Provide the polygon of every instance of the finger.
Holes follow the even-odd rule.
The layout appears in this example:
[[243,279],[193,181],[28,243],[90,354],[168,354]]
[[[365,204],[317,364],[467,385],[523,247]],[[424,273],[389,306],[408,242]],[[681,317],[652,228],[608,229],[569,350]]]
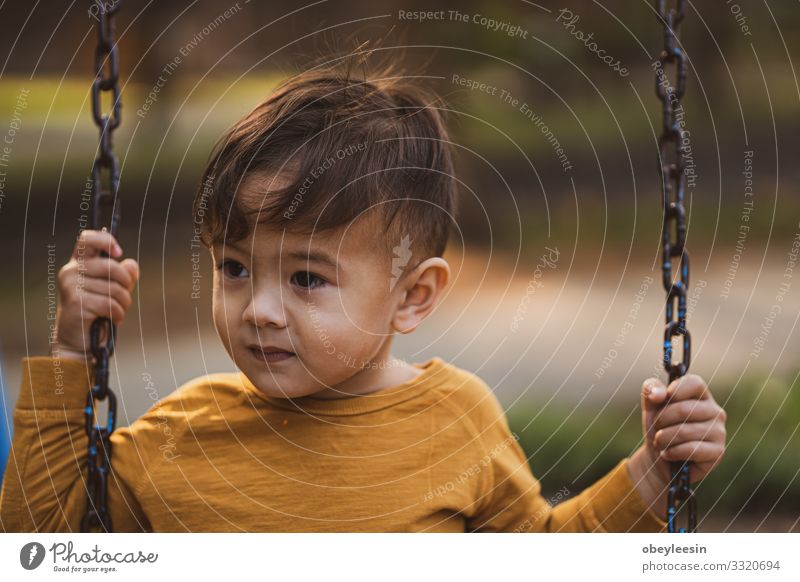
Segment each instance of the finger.
[[94,230],[83,230],[79,235],[72,256],[76,260],[82,258],[86,259],[99,256],[101,252],[105,252],[110,256],[117,257],[122,254],[122,250],[115,238],[110,232],[104,230],[100,231]]
[[695,399],[702,400],[710,398],[710,393],[703,378],[695,374],[688,374],[675,380],[668,386],[667,391],[670,401],[673,402],[690,399]]
[[668,404],[656,415],[654,423],[656,430],[663,429],[673,425],[689,422],[702,422],[717,419],[723,420],[724,411],[712,400],[686,400]]
[[99,317],[103,317],[111,319],[113,323],[117,324],[123,321],[125,315],[125,311],[121,305],[113,298],[93,293],[87,293],[80,296],[81,308],[81,315],[84,321],[93,321]]
[[718,443],[713,443],[705,441],[692,441],[674,446],[660,452],[662,460],[674,461],[713,462],[722,456],[724,450],[724,446]]
[[662,381],[655,377],[646,379],[642,386],[641,396],[642,418],[642,426],[643,434],[648,441],[652,442],[653,433],[652,429],[655,417],[663,402],[666,398],[666,387]]
[[724,427],[721,423],[714,421],[706,421],[697,423],[684,423],[657,430],[654,435],[654,445],[659,449],[665,449],[685,442],[698,441],[724,442],[725,438],[725,431]]
[[133,283],[130,271],[115,260],[101,257],[97,257],[88,260],[84,263],[83,270],[84,278],[96,278],[107,281],[110,280],[115,281],[124,287],[130,289]]
[[81,291],[85,293],[90,293],[98,295],[102,297],[110,297],[114,299],[126,310],[129,308],[132,302],[130,291],[117,282],[96,278],[89,278],[84,282]]
[[651,377],[644,381],[642,388],[642,403],[643,407],[657,408],[658,404],[662,403],[667,395],[666,385],[657,377]]
[[132,290],[138,280],[139,276],[139,267],[137,262],[133,259],[127,258],[120,262],[120,264],[123,268],[127,270],[131,278],[131,285],[129,286],[129,290]]

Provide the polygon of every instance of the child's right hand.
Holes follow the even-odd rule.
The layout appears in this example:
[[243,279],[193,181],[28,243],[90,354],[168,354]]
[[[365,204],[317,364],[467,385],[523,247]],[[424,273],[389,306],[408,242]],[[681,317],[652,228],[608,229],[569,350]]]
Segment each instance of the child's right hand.
[[[119,262],[111,257],[121,257],[122,251],[112,234],[106,231],[84,230],[79,235],[70,260],[58,272],[59,303],[56,316],[55,339],[51,342],[50,355],[65,358],[85,360],[91,358],[90,329],[94,320],[100,317],[110,318],[116,325],[123,321],[126,312],[132,303],[131,294],[139,275],[138,262],[129,258]],[[108,257],[102,256],[101,251],[108,253]]]

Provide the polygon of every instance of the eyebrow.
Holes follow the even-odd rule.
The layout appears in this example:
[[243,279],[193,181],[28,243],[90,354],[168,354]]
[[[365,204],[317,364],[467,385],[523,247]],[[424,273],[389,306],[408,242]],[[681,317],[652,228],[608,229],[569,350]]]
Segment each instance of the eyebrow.
[[[340,269],[339,263],[333,258],[323,251],[319,250],[296,250],[285,254],[287,259],[293,259],[326,265],[336,269]],[[228,246],[245,253],[250,252],[234,242],[226,242],[223,246]]]
[[319,250],[314,250],[302,251],[299,250],[288,253],[285,255],[289,258],[305,261],[319,263],[338,269],[339,265],[334,259],[324,252]]

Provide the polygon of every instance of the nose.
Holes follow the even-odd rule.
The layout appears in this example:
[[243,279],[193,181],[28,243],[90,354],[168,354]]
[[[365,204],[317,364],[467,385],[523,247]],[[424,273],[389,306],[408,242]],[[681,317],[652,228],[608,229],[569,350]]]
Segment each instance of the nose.
[[243,320],[259,328],[266,327],[282,328],[286,327],[286,319],[284,307],[280,289],[274,289],[260,288],[253,287],[249,302],[243,313]]

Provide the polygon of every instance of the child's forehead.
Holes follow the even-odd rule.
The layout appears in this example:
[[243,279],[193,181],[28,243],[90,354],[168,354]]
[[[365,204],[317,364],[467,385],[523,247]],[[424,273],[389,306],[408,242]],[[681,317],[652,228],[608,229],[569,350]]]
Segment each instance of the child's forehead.
[[385,260],[385,229],[382,216],[376,209],[361,214],[351,221],[325,230],[314,230],[314,224],[303,223],[297,231],[284,223],[274,225],[267,221],[261,222],[266,216],[260,213],[266,197],[291,187],[295,169],[288,166],[279,172],[253,171],[246,175],[236,193],[239,204],[246,212],[248,238],[238,242],[238,246],[252,251],[254,255],[263,251],[277,255],[295,254],[299,251],[307,253],[323,253],[336,258],[340,262],[355,262],[372,263]]
[[219,256],[231,248],[238,251],[257,261],[294,260],[309,261],[341,269],[352,269],[362,266],[373,266],[385,262],[385,257],[380,255],[384,245],[379,245],[379,239],[372,230],[358,225],[344,226],[324,232],[306,233],[299,233],[265,224],[259,224],[251,228],[246,238],[234,241],[227,241],[213,245],[213,252]]

